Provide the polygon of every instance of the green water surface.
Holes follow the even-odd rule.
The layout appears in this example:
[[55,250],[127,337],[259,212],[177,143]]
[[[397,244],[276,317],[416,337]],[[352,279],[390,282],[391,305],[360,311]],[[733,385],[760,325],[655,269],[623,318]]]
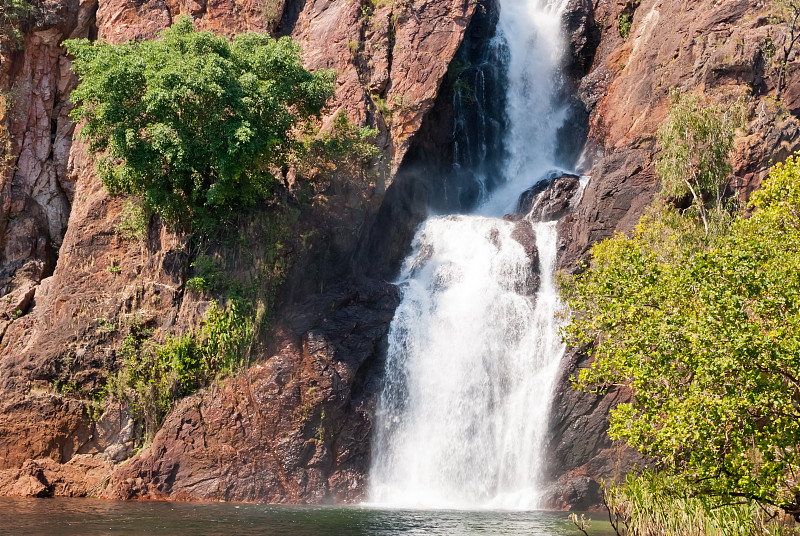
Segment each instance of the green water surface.
[[[123,502],[91,499],[22,499],[0,498],[0,535],[39,535],[46,536],[73,535],[146,534],[199,536],[204,535],[345,536],[388,536],[392,535],[435,536],[511,535],[542,536],[581,536],[563,512],[515,511],[397,510],[366,507],[292,507],[268,505],[217,503]],[[588,534],[593,536],[609,536],[613,534],[602,513],[589,514],[594,520]]]

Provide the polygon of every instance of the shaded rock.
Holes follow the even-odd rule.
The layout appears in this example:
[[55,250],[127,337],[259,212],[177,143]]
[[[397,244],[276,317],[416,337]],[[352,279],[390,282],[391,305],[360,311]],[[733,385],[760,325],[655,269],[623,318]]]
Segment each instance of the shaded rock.
[[[468,211],[478,202],[489,181],[501,175],[501,165],[505,152],[502,137],[505,126],[505,89],[507,81],[496,57],[496,48],[491,45],[499,15],[498,0],[480,0],[463,40],[442,83],[439,93],[410,143],[409,149],[377,212],[367,226],[358,246],[354,270],[372,277],[391,279],[398,274],[402,261],[411,251],[411,242],[417,227],[431,212],[446,214]],[[456,103],[468,98],[469,104],[456,111]],[[456,87],[457,83],[468,96],[464,98]],[[477,94],[473,88],[483,88]],[[463,150],[471,146],[477,150]]]
[[611,409],[628,400],[630,395],[626,388],[613,387],[604,395],[573,390],[570,378],[589,364],[587,353],[579,349],[569,349],[564,359],[553,402],[548,438],[545,450],[548,475],[552,484],[545,495],[544,502],[548,507],[558,509],[589,509],[601,506],[600,480],[620,479],[635,464],[644,461],[636,452],[623,444],[612,442],[607,433]]
[[603,159],[596,165],[582,195],[581,201],[577,208],[561,220],[558,225],[559,268],[573,269],[583,262],[588,260],[588,253],[592,244],[612,236],[615,231],[628,232],[635,226],[645,209],[652,201],[656,189],[659,184],[654,172],[654,166],[650,161],[650,154],[643,150],[629,149],[618,151]]
[[556,510],[589,510],[598,509],[602,502],[602,490],[599,482],[594,478],[583,475],[574,475],[568,474],[560,478],[554,487],[558,493],[548,498],[546,504],[548,508]]
[[357,285],[347,284],[330,290],[306,304],[307,315],[292,322],[304,333],[288,334],[280,350],[261,365],[253,366],[246,374],[182,400],[168,416],[151,446],[115,471],[103,495],[110,498],[222,500],[305,503],[362,501],[365,496],[371,432],[371,415],[380,383],[386,333],[399,298],[393,285],[364,281]]
[[534,296],[538,290],[540,285],[540,265],[539,252],[536,241],[536,234],[529,221],[525,220],[516,221],[511,237],[522,245],[526,254],[530,260],[530,272],[524,283],[514,290],[519,293],[526,293],[531,296]]
[[575,196],[580,193],[580,177],[576,175],[553,170],[520,195],[517,205],[517,214],[522,215],[533,221],[547,221],[558,220],[570,211],[575,203],[580,200]]
[[564,28],[569,38],[568,47],[569,52],[566,61],[566,71],[569,76],[576,80],[586,75],[591,68],[595,53],[601,37],[600,30],[595,22],[593,6],[591,0],[569,0],[563,14]]

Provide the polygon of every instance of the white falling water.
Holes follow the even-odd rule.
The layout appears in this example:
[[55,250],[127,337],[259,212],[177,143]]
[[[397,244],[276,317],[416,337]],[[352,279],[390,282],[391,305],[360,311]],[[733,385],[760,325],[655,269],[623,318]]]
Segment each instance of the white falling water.
[[553,168],[557,128],[563,124],[566,116],[565,108],[554,103],[561,84],[559,68],[564,49],[561,19],[567,0],[502,0],[497,39],[504,39],[509,51],[507,103],[509,130],[506,134],[506,147],[510,154],[505,166],[505,185],[498,189],[480,210],[481,215],[500,216],[512,210],[520,193],[530,186],[547,171]]
[[[505,172],[505,185],[487,199],[476,215],[433,217],[423,223],[415,236],[412,254],[406,259],[398,282],[403,296],[390,328],[385,385],[376,409],[370,491],[372,502],[394,506],[437,508],[535,508],[540,493],[542,449],[554,381],[563,351],[555,315],[559,303],[553,281],[556,253],[555,223],[510,222],[499,218],[514,205],[519,194],[552,166],[556,130],[563,121],[563,111],[554,105],[561,52],[561,14],[566,0],[502,0],[498,39],[505,39],[509,52],[507,110],[510,122],[506,138],[509,155]],[[515,237],[515,226],[532,225],[539,254],[540,285],[535,295],[529,291],[535,268],[524,246]]]

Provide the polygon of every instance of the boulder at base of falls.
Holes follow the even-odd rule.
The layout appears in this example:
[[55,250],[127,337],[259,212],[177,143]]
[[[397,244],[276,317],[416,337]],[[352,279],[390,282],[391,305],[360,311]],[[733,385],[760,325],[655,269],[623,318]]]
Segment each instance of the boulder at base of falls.
[[521,194],[518,201],[516,213],[521,216],[528,215],[532,221],[551,221],[559,219],[570,211],[574,203],[578,201],[576,197],[580,190],[580,177],[576,175],[554,170],[549,172],[532,186]]

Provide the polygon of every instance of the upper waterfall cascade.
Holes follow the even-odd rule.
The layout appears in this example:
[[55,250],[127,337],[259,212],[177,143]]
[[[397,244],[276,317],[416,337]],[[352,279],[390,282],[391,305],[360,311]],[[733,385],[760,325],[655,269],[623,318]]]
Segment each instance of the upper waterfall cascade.
[[[385,382],[376,411],[370,486],[370,501],[393,506],[440,508],[535,508],[540,497],[542,449],[553,386],[564,347],[560,340],[556,315],[559,304],[553,278],[556,260],[556,222],[506,221],[501,216],[512,211],[520,194],[553,166],[557,129],[564,123],[565,111],[557,103],[563,42],[561,17],[567,0],[502,0],[495,46],[504,52],[507,74],[505,154],[502,180],[471,215],[431,217],[420,226],[398,280],[403,296],[390,328]],[[533,290],[537,270],[530,251],[518,239],[517,226],[531,225],[538,252],[539,287]]]

